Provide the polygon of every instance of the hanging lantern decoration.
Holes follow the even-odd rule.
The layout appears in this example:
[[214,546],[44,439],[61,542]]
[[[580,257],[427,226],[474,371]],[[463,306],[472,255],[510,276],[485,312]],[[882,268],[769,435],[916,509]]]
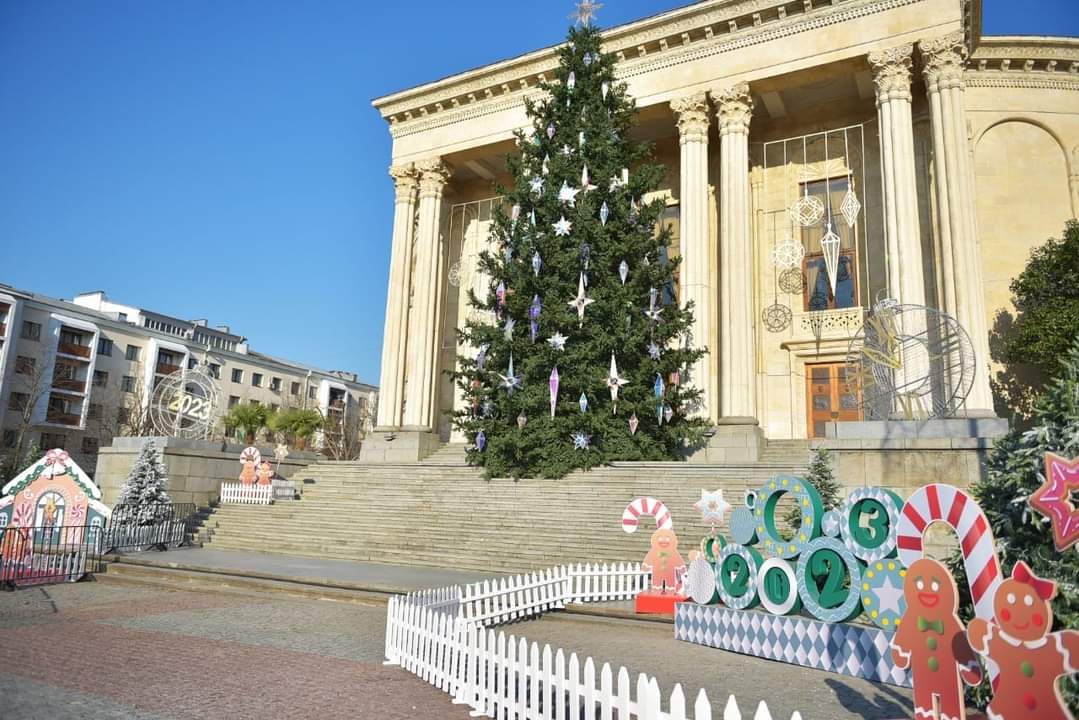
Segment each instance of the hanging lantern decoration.
[[841,243],[841,239],[835,232],[833,222],[830,217],[827,225],[828,229],[826,233],[821,239],[821,250],[824,257],[828,277],[833,297],[835,294],[838,269],[839,251]]
[[853,180],[852,180],[840,206],[840,210],[849,227],[853,227],[857,220],[861,208],[861,204],[858,199],[853,189]]
[[550,414],[552,418],[555,416],[560,379],[557,367],[556,365],[551,372],[549,381],[550,403]]
[[777,242],[773,249],[773,260],[776,267],[783,269],[797,267],[801,265],[805,252],[804,245],[800,242],[793,239],[792,235],[788,232],[785,238]]
[[789,211],[792,221],[799,225],[807,227],[814,225],[820,221],[824,214],[825,209],[822,201],[815,196],[809,195],[808,188],[808,184],[806,184],[803,196],[794,202],[789,209]]

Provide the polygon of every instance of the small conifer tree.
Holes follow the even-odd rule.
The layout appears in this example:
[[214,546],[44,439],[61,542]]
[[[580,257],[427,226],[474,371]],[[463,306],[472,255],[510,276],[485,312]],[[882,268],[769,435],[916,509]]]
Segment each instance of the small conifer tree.
[[[841,503],[840,490],[840,483],[836,480],[832,467],[832,458],[827,448],[822,446],[817,449],[808,469],[806,481],[816,489],[821,498],[824,511],[835,509]],[[789,527],[794,528],[800,527],[802,514],[799,507],[793,506],[787,512],[784,518]]]
[[117,504],[126,506],[125,519],[135,518],[138,525],[150,525],[167,518],[170,512],[171,499],[167,491],[168,480],[167,472],[153,439],[148,439],[141,449],[138,457],[121,490]]

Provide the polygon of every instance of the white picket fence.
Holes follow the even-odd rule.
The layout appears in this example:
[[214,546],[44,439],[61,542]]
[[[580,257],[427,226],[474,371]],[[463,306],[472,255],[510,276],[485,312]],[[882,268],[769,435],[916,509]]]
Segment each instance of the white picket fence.
[[[641,673],[633,684],[626,668],[603,663],[597,676],[596,664],[589,656],[582,664],[575,653],[566,658],[562,649],[553,650],[488,627],[564,607],[567,602],[630,599],[647,586],[650,576],[637,564],[624,563],[616,565],[584,565],[555,567],[539,572],[466,585],[425,590],[389,599],[385,643],[386,665],[398,665],[452,696],[455,704],[469,705],[472,715],[522,720],[613,720],[691,720],[713,720],[712,707],[703,689],[698,694],[689,715],[683,689],[677,684],[665,702],[655,678]],[[722,720],[742,720],[742,713],[732,695],[722,711]],[[765,703],[761,702],[751,720],[773,720]],[[802,720],[797,711],[790,720]]]
[[220,503],[251,504],[270,504],[273,500],[273,485],[247,485],[237,482],[223,483],[221,484]]

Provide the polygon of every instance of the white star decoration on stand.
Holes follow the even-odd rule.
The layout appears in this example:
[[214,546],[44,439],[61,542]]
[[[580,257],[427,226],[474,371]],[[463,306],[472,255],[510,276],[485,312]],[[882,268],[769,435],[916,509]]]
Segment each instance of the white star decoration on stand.
[[569,186],[567,182],[564,181],[559,193],[558,198],[560,202],[568,203],[570,207],[575,207],[575,197],[581,191],[578,189],[574,189]]
[[567,337],[558,332],[554,333],[547,341],[554,350],[564,351]]
[[701,513],[703,522],[710,525],[721,525],[724,521],[726,512],[731,509],[731,505],[724,500],[722,488],[711,492],[702,489],[700,500],[692,506]]
[[569,233],[572,226],[572,223],[562,216],[559,221],[553,224],[553,228],[556,236],[567,236]]
[[[617,403],[619,389],[628,383],[629,381],[619,375],[614,354],[612,352],[610,365],[609,374],[606,380],[606,384],[611,394],[612,403]],[[614,407],[612,407],[612,414],[614,411]]]
[[582,272],[579,279],[578,295],[575,298],[567,303],[572,308],[577,310],[579,318],[579,326],[583,326],[583,320],[586,307],[595,301],[589,298],[585,297],[585,286],[584,275]]

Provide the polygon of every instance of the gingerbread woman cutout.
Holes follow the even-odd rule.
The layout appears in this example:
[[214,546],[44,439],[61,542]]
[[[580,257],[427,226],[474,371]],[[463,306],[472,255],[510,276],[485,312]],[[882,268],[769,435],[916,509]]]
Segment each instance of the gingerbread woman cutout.
[[911,669],[914,690],[915,720],[966,720],[963,683],[976,686],[982,679],[981,667],[967,640],[963,625],[957,615],[958,593],[955,581],[944,565],[930,558],[923,558],[914,562],[907,570],[904,582],[904,593],[907,609],[892,640],[892,657],[897,667]]
[[972,620],[967,632],[973,649],[991,660],[999,670],[994,686],[994,696],[987,708],[990,720],[1073,720],[1061,696],[1057,679],[1062,676],[1079,672],[1079,630],[1069,629],[1048,633],[1054,619],[1050,603],[1058,588],[1054,582],[1036,577],[1024,562],[1020,561],[1014,567],[1011,578],[1001,583],[994,597],[994,617],[990,622],[980,618]]
[[259,465],[257,473],[257,484],[263,486],[270,485],[274,474],[273,470],[268,461],[263,460],[261,464]]

